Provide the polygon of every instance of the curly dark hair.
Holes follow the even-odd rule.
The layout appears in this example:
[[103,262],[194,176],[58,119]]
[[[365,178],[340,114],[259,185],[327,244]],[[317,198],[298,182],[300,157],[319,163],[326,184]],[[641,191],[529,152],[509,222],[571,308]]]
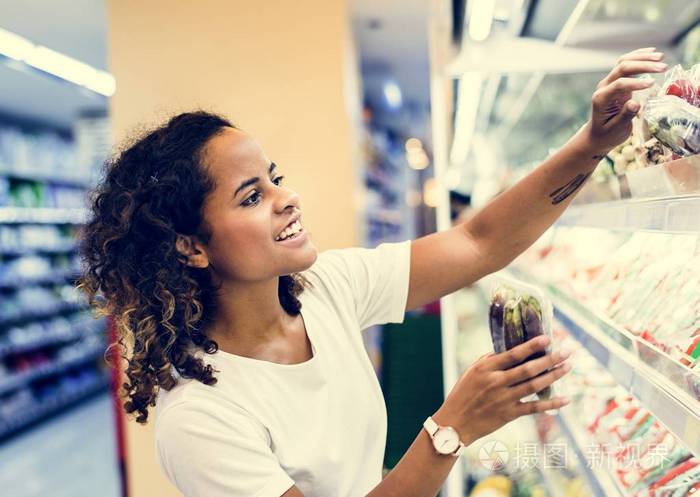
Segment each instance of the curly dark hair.
[[[216,313],[216,290],[209,269],[197,269],[186,265],[186,258],[175,248],[178,237],[197,237],[205,243],[210,239],[210,231],[203,219],[202,209],[207,196],[214,188],[215,184],[202,161],[202,151],[209,140],[227,127],[236,128],[227,119],[211,113],[199,111],[177,115],[161,126],[141,136],[105,164],[104,178],[91,194],[91,218],[81,232],[80,251],[84,269],[78,284],[99,314],[114,317],[119,333],[116,345],[120,348],[119,356],[125,361],[127,382],[123,383],[124,409],[129,414],[136,413],[136,420],[141,423],[147,422],[149,406],[154,406],[159,389],[169,390],[177,384],[178,377],[195,379],[207,385],[215,384],[214,369],[193,354],[198,350],[211,354],[218,350],[218,344],[204,332]],[[301,304],[297,298],[304,289],[305,281],[299,274],[280,276],[278,293],[281,305],[288,314],[295,316],[300,313]]]

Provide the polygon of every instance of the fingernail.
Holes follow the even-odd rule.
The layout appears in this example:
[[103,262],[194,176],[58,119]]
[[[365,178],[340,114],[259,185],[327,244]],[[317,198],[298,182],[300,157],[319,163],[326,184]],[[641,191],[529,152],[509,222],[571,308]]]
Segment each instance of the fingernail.
[[570,403],[570,399],[567,397],[561,397],[562,405],[568,405]]
[[569,372],[571,369],[571,364],[567,363],[563,365],[563,369],[565,373]]
[[551,342],[550,341],[549,337],[545,336],[541,336],[540,338],[539,336],[539,343],[546,346],[547,345]]
[[640,104],[638,102],[632,101],[629,105],[629,109],[633,112],[637,112],[640,108]]
[[665,69],[669,66],[665,63],[656,63],[655,66],[660,69]]
[[571,356],[571,350],[567,349],[563,349],[559,352],[562,360],[566,359]]

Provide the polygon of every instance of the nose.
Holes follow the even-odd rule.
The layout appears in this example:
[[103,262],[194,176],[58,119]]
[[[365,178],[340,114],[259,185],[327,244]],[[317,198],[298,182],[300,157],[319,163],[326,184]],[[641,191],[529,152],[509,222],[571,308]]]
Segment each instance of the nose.
[[292,211],[300,209],[300,197],[297,193],[290,189],[286,188],[280,188],[278,194],[276,202],[276,211],[281,213],[287,210],[291,209]]

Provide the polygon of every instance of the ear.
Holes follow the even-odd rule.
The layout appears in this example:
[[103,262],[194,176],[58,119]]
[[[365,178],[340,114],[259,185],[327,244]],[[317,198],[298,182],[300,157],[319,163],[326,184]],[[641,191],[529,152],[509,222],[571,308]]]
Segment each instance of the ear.
[[178,235],[176,242],[176,249],[183,257],[184,255],[185,262],[188,266],[203,269],[209,267],[209,261],[203,244],[202,244],[192,236]]

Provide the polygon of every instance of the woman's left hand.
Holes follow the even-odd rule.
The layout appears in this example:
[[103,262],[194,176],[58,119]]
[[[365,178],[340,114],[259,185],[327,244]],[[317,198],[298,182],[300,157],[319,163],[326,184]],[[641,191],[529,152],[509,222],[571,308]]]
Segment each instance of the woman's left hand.
[[592,116],[586,127],[586,138],[589,149],[600,155],[604,155],[616,146],[624,142],[629,136],[632,130],[632,120],[640,110],[640,103],[632,99],[632,92],[648,88],[655,83],[651,78],[639,79],[634,76],[647,73],[660,73],[665,71],[668,65],[662,62],[664,54],[659,52],[654,48],[644,48],[629,53],[620,57],[616,66],[598,85],[592,99]]

